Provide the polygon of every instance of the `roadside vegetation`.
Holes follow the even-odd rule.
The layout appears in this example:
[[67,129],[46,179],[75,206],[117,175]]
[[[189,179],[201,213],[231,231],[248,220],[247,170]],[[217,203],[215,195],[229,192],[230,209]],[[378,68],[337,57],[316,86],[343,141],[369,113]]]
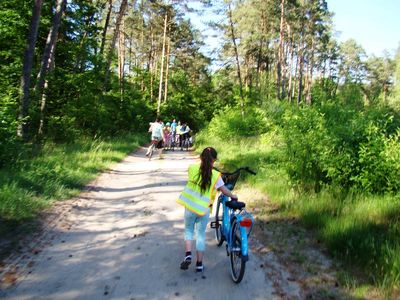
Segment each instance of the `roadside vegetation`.
[[278,102],[261,109],[257,108],[247,111],[245,120],[242,120],[240,111],[229,110],[222,112],[211,121],[208,127],[197,136],[197,147],[214,146],[219,153],[219,161],[224,169],[231,170],[238,166],[247,165],[258,171],[257,177],[247,176],[245,180],[267,194],[270,202],[278,207],[278,214],[283,218],[295,218],[304,227],[316,232],[316,239],[321,240],[327,247],[331,256],[344,263],[346,267],[338,280],[341,284],[362,298],[375,288],[380,289],[383,295],[396,295],[400,282],[400,206],[399,188],[400,160],[399,118],[397,113],[388,107],[378,107],[355,110],[352,106],[328,102],[312,106],[289,107]]
[[36,218],[40,212],[47,208],[55,201],[71,198],[81,192],[82,188],[95,178],[102,171],[106,170],[110,165],[120,161],[130,152],[147,141],[146,136],[128,134],[114,138],[82,139],[73,143],[65,144],[45,143],[43,147],[27,150],[23,154],[21,158],[8,165],[0,170],[0,234],[5,234],[17,225]]

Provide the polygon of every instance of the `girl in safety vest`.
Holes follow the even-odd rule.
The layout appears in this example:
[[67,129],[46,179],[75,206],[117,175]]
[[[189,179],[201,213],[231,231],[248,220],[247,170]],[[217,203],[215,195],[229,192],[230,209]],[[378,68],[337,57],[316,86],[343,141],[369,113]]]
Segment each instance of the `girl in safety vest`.
[[190,165],[188,172],[189,177],[186,185],[177,202],[185,207],[184,219],[185,227],[184,235],[185,245],[185,256],[180,266],[181,270],[187,270],[192,260],[192,242],[194,238],[194,232],[196,229],[196,254],[197,258],[196,267],[196,272],[201,272],[204,270],[203,259],[205,248],[205,232],[209,217],[211,207],[216,196],[217,190],[228,196],[233,200],[237,200],[237,196],[231,193],[229,189],[225,187],[220,173],[213,169],[213,165],[217,158],[217,153],[215,149],[211,147],[207,147],[202,152],[200,156],[201,161],[200,165],[196,164]]

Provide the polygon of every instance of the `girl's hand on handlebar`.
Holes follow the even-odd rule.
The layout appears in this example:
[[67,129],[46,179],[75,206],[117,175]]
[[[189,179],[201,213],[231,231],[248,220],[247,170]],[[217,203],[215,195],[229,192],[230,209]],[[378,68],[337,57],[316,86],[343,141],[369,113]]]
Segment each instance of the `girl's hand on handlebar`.
[[238,201],[238,197],[239,196],[232,194],[230,198],[231,198],[232,201]]
[[238,197],[231,192],[226,186],[223,186],[218,189],[225,195],[231,198],[232,200],[237,201]]

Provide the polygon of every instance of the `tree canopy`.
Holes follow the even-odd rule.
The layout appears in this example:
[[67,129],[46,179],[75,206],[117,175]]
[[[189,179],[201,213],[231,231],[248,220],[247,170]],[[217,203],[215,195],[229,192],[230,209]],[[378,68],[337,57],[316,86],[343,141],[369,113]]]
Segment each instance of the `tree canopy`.
[[[398,107],[399,82],[398,78],[399,58],[389,54],[384,57],[368,57],[354,39],[340,44],[335,38],[329,3],[325,0],[302,1],[298,0],[194,1],[198,4],[193,7],[193,1],[83,0],[55,0],[50,2],[38,0],[3,0],[0,4],[0,138],[0,156],[5,162],[9,147],[17,147],[18,143],[48,139],[59,141],[70,141],[82,136],[111,135],[128,130],[144,130],[149,122],[157,116],[168,119],[175,118],[189,122],[195,130],[201,128],[211,120],[215,113],[227,106],[240,108],[243,116],[248,106],[266,106],[275,99],[297,105],[311,105],[328,99],[339,103],[382,104]],[[213,61],[203,50],[205,37],[193,24],[192,20],[208,14],[219,16],[212,22],[206,21],[204,26],[211,26],[220,37],[218,59],[224,63],[220,69],[211,68]]]

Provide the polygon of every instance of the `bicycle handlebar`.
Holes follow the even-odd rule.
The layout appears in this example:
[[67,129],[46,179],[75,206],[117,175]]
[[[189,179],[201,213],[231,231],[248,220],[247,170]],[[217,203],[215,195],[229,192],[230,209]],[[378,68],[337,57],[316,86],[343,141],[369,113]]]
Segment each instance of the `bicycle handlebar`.
[[235,171],[231,173],[227,172],[223,172],[214,167],[214,169],[221,173],[222,175],[227,176],[235,175],[241,172],[241,171],[245,171],[253,175],[256,175],[256,172],[252,171],[248,166],[244,167],[241,167],[236,170]]
[[253,175],[256,175],[256,172],[252,171],[249,167],[245,166],[247,167],[242,167],[231,173],[226,172],[222,172],[220,171],[216,168],[213,168],[222,174],[222,178],[225,184],[230,186],[230,190],[233,190],[237,181],[240,176],[241,171],[245,171]]
[[254,175],[258,174],[257,173],[249,168],[250,167],[246,167],[246,171],[251,174]]

